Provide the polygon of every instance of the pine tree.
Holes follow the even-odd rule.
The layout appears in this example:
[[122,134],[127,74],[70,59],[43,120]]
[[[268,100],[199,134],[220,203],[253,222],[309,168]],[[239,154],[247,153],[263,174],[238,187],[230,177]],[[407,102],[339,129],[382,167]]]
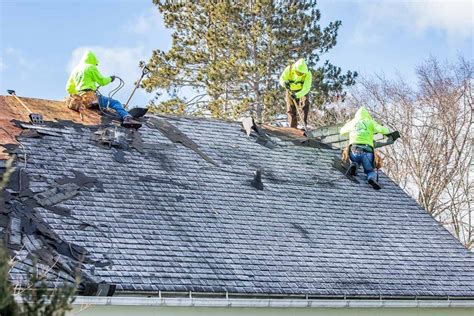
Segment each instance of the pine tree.
[[[172,48],[168,51],[155,50],[147,66],[153,70],[150,78],[144,81],[144,86],[147,91],[166,90],[173,98],[165,103],[155,105],[158,110],[165,112],[173,112],[177,109],[188,114],[197,114],[210,113],[213,117],[226,118],[236,118],[245,113],[253,114],[259,121],[271,121],[277,113],[284,113],[283,89],[278,86],[278,77],[287,65],[299,58],[306,58],[308,65],[313,71],[312,104],[320,107],[335,96],[344,96],[343,87],[353,84],[357,74],[352,72],[342,74],[341,69],[326,61],[322,66],[315,68],[320,60],[320,56],[336,45],[337,32],[341,24],[338,20],[323,28],[319,24],[320,14],[315,0],[297,1],[256,0],[172,2],[172,1],[153,1],[163,15],[166,26],[174,30]],[[182,100],[177,97],[177,91],[190,88],[196,95],[193,100]]]
[[3,245],[3,240],[0,240],[0,315],[11,315],[13,316],[18,314],[18,309],[13,297],[12,293],[12,289],[11,285],[9,281],[9,271],[10,267],[9,262],[9,255]]

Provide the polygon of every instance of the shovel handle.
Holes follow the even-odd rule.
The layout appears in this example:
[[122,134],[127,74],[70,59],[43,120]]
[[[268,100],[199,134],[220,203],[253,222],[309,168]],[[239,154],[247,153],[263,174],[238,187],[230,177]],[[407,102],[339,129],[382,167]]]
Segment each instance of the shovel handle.
[[294,105],[297,111],[298,117],[299,115],[299,120],[301,121],[305,132],[305,136],[307,136],[306,133],[307,127],[305,122],[304,119],[303,115],[301,114],[301,110],[299,106],[297,101],[290,96],[289,97]]
[[22,100],[18,97],[17,96],[15,92],[11,93],[11,95],[26,109],[29,113],[30,114],[33,112],[26,106],[27,105],[22,102],[24,101],[20,101]]
[[138,88],[144,76],[148,74],[150,71],[150,69],[145,66],[143,66],[142,71],[142,73],[134,88],[124,106],[125,109],[127,109],[130,101],[132,98],[135,92]]

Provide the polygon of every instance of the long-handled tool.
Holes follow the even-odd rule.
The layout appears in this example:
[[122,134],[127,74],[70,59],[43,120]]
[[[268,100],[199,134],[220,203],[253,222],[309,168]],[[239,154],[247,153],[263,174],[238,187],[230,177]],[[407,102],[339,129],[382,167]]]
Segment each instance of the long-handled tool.
[[145,64],[142,68],[142,73],[134,88],[124,106],[125,109],[129,108],[128,107],[128,105],[135,92],[138,88],[144,76],[148,74],[150,71],[146,66]]
[[42,124],[44,123],[42,115],[37,113],[33,113],[23,101],[21,101],[21,99],[17,97],[15,90],[7,90],[7,93],[13,96],[29,113],[29,118],[31,123],[34,124]]
[[295,107],[296,108],[299,119],[302,123],[304,132],[305,137],[306,136],[307,128],[305,120],[304,122],[304,117],[299,106],[297,101],[290,95],[287,97],[289,97]]

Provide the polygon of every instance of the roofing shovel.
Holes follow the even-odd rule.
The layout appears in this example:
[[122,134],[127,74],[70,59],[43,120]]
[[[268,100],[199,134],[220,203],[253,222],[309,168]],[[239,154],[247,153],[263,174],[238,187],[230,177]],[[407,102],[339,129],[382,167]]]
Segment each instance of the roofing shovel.
[[7,90],[7,93],[13,96],[29,113],[29,118],[31,123],[34,124],[44,124],[43,117],[41,114],[34,113],[28,108],[26,104],[18,98],[15,92],[15,90]]
[[304,117],[301,112],[302,110],[299,106],[297,101],[290,95],[289,96],[289,97],[291,101],[294,105],[297,111],[298,117],[298,119],[302,122],[304,134],[307,138],[307,128],[305,120],[304,122]]
[[128,105],[135,92],[138,88],[144,76],[148,74],[150,71],[146,66],[145,64],[142,68],[142,73],[134,88],[124,106],[125,109],[129,108],[128,107]]

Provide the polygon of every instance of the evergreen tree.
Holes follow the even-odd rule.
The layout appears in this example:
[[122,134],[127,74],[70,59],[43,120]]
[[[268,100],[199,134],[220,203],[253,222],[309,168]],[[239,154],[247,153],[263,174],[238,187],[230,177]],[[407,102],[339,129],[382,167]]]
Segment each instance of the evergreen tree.
[[12,289],[11,285],[9,281],[9,271],[10,267],[9,262],[10,257],[3,245],[3,239],[0,239],[0,315],[17,315],[17,311],[18,309],[13,297],[12,293]]
[[[164,112],[185,112],[189,114],[210,113],[213,117],[226,118],[235,118],[245,113],[253,114],[259,121],[271,121],[277,113],[284,113],[284,91],[278,85],[278,77],[286,66],[300,57],[306,58],[308,65],[313,71],[312,104],[320,107],[334,96],[344,96],[343,87],[352,84],[357,74],[352,72],[342,74],[341,69],[326,61],[322,66],[315,68],[321,56],[335,45],[340,21],[333,22],[323,28],[319,25],[320,14],[315,0],[295,1],[255,0],[175,2],[174,1],[153,1],[163,15],[166,26],[174,30],[172,48],[168,51],[155,50],[147,66],[152,70],[151,76],[143,82],[146,91],[165,90],[174,98],[164,103],[154,105],[157,109]],[[196,96],[191,100],[183,100],[177,97],[177,92],[183,89],[194,91]]]

